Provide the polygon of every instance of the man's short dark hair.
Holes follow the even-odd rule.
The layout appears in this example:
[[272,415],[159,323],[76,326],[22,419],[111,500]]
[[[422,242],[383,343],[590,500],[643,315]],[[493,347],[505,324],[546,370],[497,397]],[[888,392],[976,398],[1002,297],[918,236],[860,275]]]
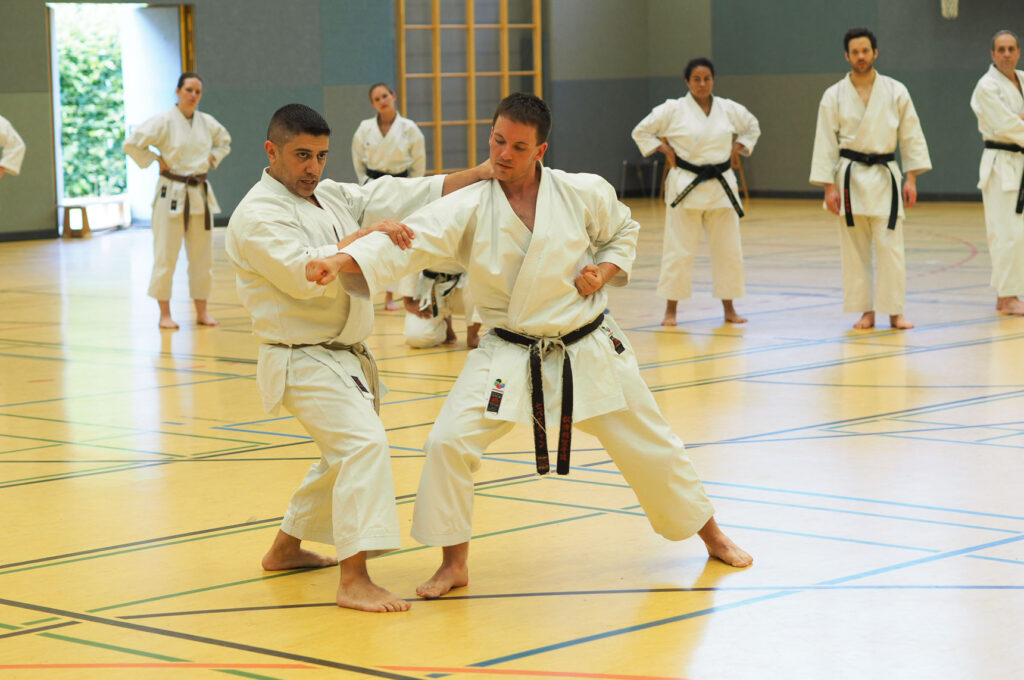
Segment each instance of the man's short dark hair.
[[865,37],[869,38],[871,44],[872,50],[877,50],[877,39],[873,32],[866,28],[859,27],[849,29],[844,36],[844,52],[849,53],[849,45],[850,41],[856,38]]
[[329,136],[331,131],[325,119],[315,110],[303,104],[297,103],[291,103],[280,108],[275,112],[268,127],[267,139],[278,145],[285,144],[294,136],[300,134],[309,134],[319,136]]
[[698,57],[690,60],[687,64],[684,70],[684,80],[688,81],[694,69],[701,66],[707,67],[710,71],[713,78],[715,74],[713,63],[706,57]]
[[511,94],[503,99],[499,104],[492,120],[492,127],[500,116],[514,122],[535,127],[538,145],[546,142],[552,123],[550,109],[544,101],[535,95],[520,92]]
[[1020,45],[1020,41],[1018,35],[1012,31],[1007,29],[1003,29],[994,34],[992,41],[992,50],[996,49],[995,48],[995,43],[996,39],[1002,35],[1009,35],[1014,38],[1019,50]]
[[203,79],[197,72],[188,71],[181,74],[178,80],[176,89],[181,89],[187,79],[192,78],[198,79],[202,85]]

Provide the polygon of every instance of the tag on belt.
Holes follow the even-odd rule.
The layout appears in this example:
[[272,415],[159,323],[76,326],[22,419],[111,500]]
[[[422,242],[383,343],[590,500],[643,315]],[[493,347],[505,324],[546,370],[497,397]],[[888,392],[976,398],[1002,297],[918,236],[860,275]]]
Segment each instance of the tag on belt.
[[352,380],[359,390],[364,398],[371,400],[375,399],[373,395],[362,382],[359,377],[355,375],[351,375]]

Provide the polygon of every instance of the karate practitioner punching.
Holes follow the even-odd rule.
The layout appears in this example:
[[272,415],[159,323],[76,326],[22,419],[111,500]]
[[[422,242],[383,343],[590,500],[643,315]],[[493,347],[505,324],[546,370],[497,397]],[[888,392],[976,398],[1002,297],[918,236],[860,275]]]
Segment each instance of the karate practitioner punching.
[[[921,125],[905,85],[877,72],[873,66],[878,54],[876,36],[866,28],[853,28],[844,35],[845,58],[851,65],[851,73],[825,91],[819,106],[809,182],[824,186],[826,210],[841,216],[839,222],[844,294],[844,311],[862,314],[853,328],[865,329],[874,327],[876,311],[889,317],[892,328],[908,329],[914,326],[904,316],[906,285],[903,226],[905,205],[911,208],[917,201],[916,176],[932,168]],[[893,157],[898,144],[906,177],[900,197],[900,170]],[[873,286],[872,243],[878,268],[877,288]]]
[[[239,297],[253,319],[253,332],[261,340],[256,379],[265,409],[273,413],[281,405],[296,418],[319,446],[322,459],[313,464],[294,495],[274,541],[261,563],[266,570],[329,566],[340,560],[340,578],[336,598],[339,606],[376,612],[408,610],[410,604],[369,580],[366,557],[401,547],[387,439],[378,413],[381,393],[375,362],[363,342],[373,329],[373,307],[367,299],[353,297],[337,285],[321,287],[306,281],[307,262],[328,255],[371,232],[380,232],[389,242],[407,248],[412,232],[385,217],[399,217],[465,184],[490,177],[489,164],[451,175],[414,179],[385,178],[363,186],[320,180],[328,156],[330,128],[319,113],[301,104],[289,104],[273,114],[265,147],[270,166],[235,209],[228,226],[225,249],[235,269]],[[337,559],[311,552],[301,545],[306,540],[336,545]]]
[[18,175],[24,158],[26,148],[23,140],[10,122],[0,115],[0,147],[3,151],[0,157],[0,179],[6,174]]
[[690,92],[682,98],[668,100],[656,107],[632,130],[632,137],[645,157],[657,151],[664,153],[669,169],[665,189],[666,210],[663,251],[657,294],[667,300],[663,326],[676,326],[677,300],[691,297],[693,267],[701,231],[706,231],[711,253],[713,297],[722,300],[725,322],[742,323],[748,321],[736,312],[733,301],[746,293],[739,220],[742,212],[735,175],[731,168],[733,156],[751,154],[760,135],[759,122],[746,108],[734,101],[713,95],[714,67],[708,58],[698,57],[687,63],[683,74]]
[[605,284],[627,284],[640,228],[607,182],[596,175],[567,173],[541,166],[552,118],[545,103],[536,96],[518,93],[503,99],[495,113],[489,143],[495,179],[472,186],[422,209],[403,220],[416,234],[411,248],[402,250],[375,233],[307,266],[307,279],[330,286],[340,272],[343,286],[357,296],[380,290],[390,281],[444,259],[455,258],[468,269],[470,294],[489,329],[457,379],[426,442],[426,461],[415,504],[412,536],[423,543],[443,547],[442,565],[416,592],[431,599],[468,583],[468,543],[472,534],[473,476],[488,445],[511,430],[514,422],[533,423],[538,472],[548,471],[546,423],[558,423],[558,472],[568,473],[571,425],[597,437],[633,489],[655,531],[674,541],[699,533],[710,555],[738,568],[751,564],[752,558],[725,536],[714,520],[712,507],[680,439],[672,432],[642,378],[630,343],[608,314]]
[[209,172],[217,167],[230,152],[231,135],[213,116],[197,110],[203,91],[203,81],[197,73],[188,72],[181,74],[175,91],[178,101],[176,105],[139,125],[123,144],[123,150],[142,168],[155,161],[159,163],[160,175],[153,204],[152,227],[154,239],[154,265],[148,293],[159,302],[161,328],[176,329],[180,326],[171,317],[170,300],[174,272],[183,240],[187,254],[190,295],[194,302],[197,320],[200,325],[213,326],[219,324],[208,312],[207,303],[212,287],[212,219],[220,210],[208,178]]
[[997,291],[996,309],[1003,314],[1024,315],[1024,302],[1019,297],[1024,294],[1024,95],[1022,91],[1024,72],[1016,69],[1020,56],[1019,36],[1005,29],[994,35],[991,52],[992,64],[979,81],[969,102],[977,117],[985,148],[981,158],[978,187],[982,192],[992,272],[991,284]]

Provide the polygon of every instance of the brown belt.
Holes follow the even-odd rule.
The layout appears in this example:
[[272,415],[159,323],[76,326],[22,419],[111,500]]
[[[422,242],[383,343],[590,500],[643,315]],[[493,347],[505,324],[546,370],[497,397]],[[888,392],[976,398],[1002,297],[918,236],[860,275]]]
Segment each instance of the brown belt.
[[[173,174],[169,171],[161,170],[160,175],[170,180],[183,183],[187,186],[202,186],[204,199],[205,217],[205,230],[211,230],[212,218],[209,207],[208,200],[208,185],[207,183],[208,173],[204,173],[185,176]],[[184,231],[187,231],[189,226],[190,204],[189,192],[186,188],[183,210]]]

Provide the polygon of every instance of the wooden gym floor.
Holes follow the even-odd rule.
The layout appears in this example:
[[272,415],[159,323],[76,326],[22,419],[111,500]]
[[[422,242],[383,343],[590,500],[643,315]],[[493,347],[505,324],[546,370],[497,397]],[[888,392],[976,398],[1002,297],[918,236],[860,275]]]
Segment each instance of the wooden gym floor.
[[[148,230],[99,233],[85,240],[0,244],[0,676],[7,678],[452,678],[750,679],[1021,678],[1024,668],[1024,319],[996,315],[980,204],[922,204],[907,223],[909,332],[851,330],[856,316],[842,313],[836,220],[815,201],[773,201],[751,200],[743,226],[749,294],[737,303],[749,324],[726,327],[710,291],[707,250],[698,262],[696,298],[680,303],[680,326],[661,329],[662,302],[654,296],[664,209],[651,199],[630,201],[644,228],[632,285],[611,293],[611,311],[628,330],[649,385],[695,461],[727,533],[756,557],[752,568],[738,571],[708,560],[698,539],[669,543],[653,533],[621,478],[592,438],[576,433],[573,473],[566,479],[533,475],[530,431],[522,427],[496,444],[479,473],[470,586],[438,601],[416,601],[408,614],[375,615],[335,607],[336,569],[268,574],[258,567],[293,490],[318,452],[291,417],[263,415],[254,382],[256,347],[216,230],[215,329],[194,327],[181,262],[174,305],[181,331],[159,332],[155,304],[145,294],[151,262]],[[391,390],[381,411],[390,439],[405,547],[370,563],[375,579],[407,598],[436,565],[439,552],[418,545],[407,535],[426,434],[466,356],[461,322],[459,347],[412,351],[402,344],[400,314],[380,313],[371,345]]]

